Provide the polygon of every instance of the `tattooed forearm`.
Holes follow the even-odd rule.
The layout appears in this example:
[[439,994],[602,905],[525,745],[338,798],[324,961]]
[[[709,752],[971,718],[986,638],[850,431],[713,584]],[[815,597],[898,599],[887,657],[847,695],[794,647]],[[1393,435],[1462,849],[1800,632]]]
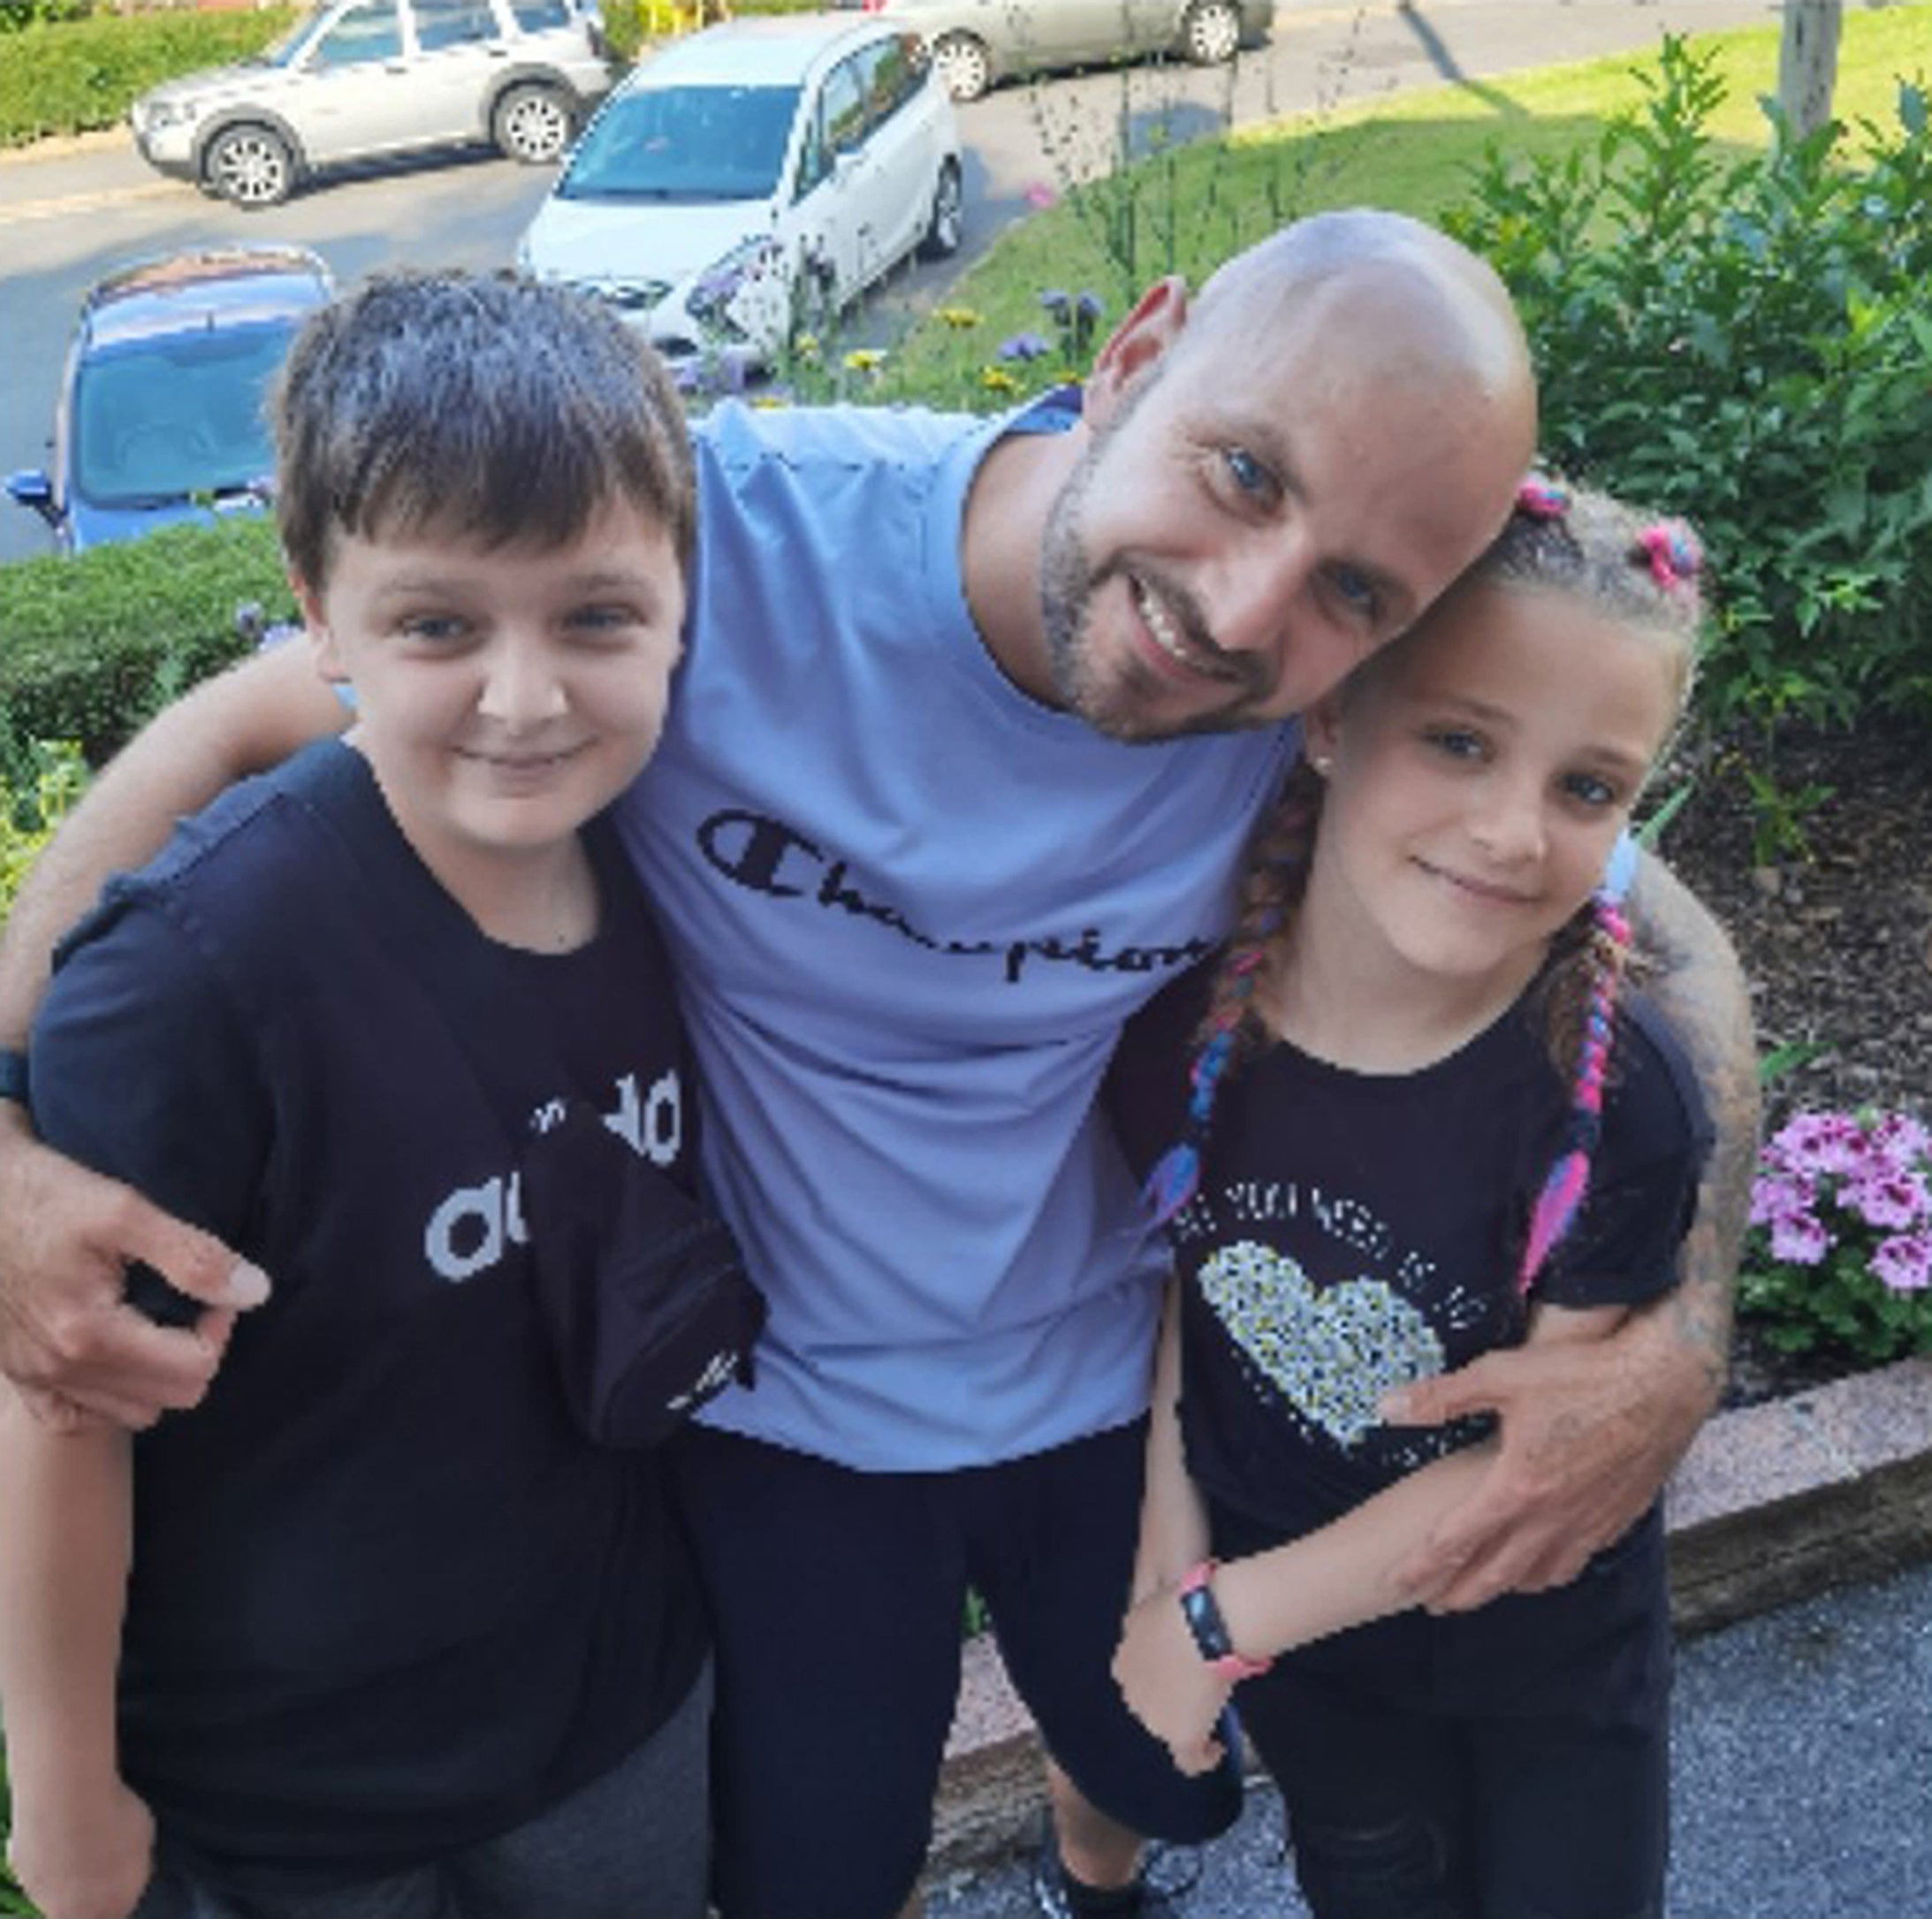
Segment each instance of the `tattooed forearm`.
[[1692,1062],[1716,1136],[1700,1189],[1696,1218],[1682,1249],[1682,1283],[1669,1302],[1676,1336],[1704,1364],[1713,1400],[1722,1389],[1727,1362],[1735,1278],[1746,1223],[1759,1135],[1760,1098],[1754,1036],[1745,977],[1727,937],[1699,901],[1654,857],[1645,857],[1629,902],[1639,943],[1653,964],[1645,983]]

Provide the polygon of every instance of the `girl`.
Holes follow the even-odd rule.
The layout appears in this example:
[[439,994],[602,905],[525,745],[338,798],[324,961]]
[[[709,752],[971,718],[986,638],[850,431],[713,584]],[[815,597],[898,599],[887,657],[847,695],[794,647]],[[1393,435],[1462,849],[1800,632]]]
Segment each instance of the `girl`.
[[1629,932],[1599,877],[1685,697],[1698,616],[1698,550],[1685,529],[1533,480],[1492,550],[1426,618],[1306,716],[1306,757],[1257,837],[1237,929],[1208,990],[1157,1001],[1130,1039],[1114,1087],[1130,1148],[1158,1139],[1178,1087],[1176,1033],[1194,1032],[1183,1136],[1150,1182],[1180,1265],[1158,1369],[1139,1573],[1114,1671],[1130,1706],[1189,1771],[1214,1763],[1217,1724],[1237,1684],[1242,1722],[1282,1790],[1302,1888],[1318,1919],[1624,1919],[1660,1911],[1666,1840],[1668,1620],[1660,1512],[1654,1509],[1567,1588],[1433,1618],[1401,1576],[1411,1547],[1485,1470],[1481,1421],[1443,1432],[1394,1428],[1377,1412],[1388,1390],[1507,1343],[1594,1339],[1670,1284],[1702,1154],[1704,1124],[1686,1063],[1645,1002],[1624,986]]

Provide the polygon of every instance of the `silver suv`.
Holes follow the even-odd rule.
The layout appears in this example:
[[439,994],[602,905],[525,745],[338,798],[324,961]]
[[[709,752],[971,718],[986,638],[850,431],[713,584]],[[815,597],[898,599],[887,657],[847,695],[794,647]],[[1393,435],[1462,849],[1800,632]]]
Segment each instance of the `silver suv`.
[[488,141],[518,161],[538,164],[559,158],[589,110],[610,88],[613,78],[594,12],[584,0],[328,0],[261,56],[242,63],[178,79],[148,91],[132,107],[129,119],[140,152],[156,168],[252,209],[278,204],[308,172],[337,163],[425,148]]

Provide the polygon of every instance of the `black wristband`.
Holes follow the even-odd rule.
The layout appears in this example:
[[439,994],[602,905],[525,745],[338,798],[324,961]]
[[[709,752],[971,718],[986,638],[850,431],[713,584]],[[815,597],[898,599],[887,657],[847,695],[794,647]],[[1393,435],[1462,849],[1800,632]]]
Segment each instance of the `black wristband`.
[[29,1062],[26,1051],[11,1048],[0,1048],[0,1098],[25,1106],[29,1103]]

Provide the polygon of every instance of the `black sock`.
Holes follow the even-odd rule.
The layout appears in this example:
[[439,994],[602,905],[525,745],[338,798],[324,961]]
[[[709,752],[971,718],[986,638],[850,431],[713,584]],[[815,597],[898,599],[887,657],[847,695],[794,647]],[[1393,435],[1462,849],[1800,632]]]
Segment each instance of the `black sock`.
[[1143,1889],[1138,1876],[1125,1886],[1111,1889],[1095,1888],[1078,1879],[1061,1860],[1061,1871],[1069,1910],[1077,1919],[1124,1919],[1141,1911]]

